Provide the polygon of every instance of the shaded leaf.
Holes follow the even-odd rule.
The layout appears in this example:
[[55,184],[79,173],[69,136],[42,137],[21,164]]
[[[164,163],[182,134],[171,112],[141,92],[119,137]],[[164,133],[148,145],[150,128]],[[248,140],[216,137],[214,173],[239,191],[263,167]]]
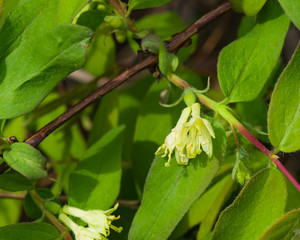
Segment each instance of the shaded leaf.
[[276,85],[272,95],[268,115],[268,125],[269,137],[271,142],[275,147],[279,151],[288,152],[292,152],[297,151],[300,147],[300,137],[299,139],[300,131],[300,74],[299,68],[300,64],[300,44],[294,54],[294,55],[285,69],[281,75]]
[[258,239],[259,240],[276,240],[280,239],[285,240],[296,240],[300,238],[300,209],[299,209],[288,212],[275,221],[272,225],[267,228],[264,232]]
[[[165,13],[154,14],[148,15],[140,19],[136,23],[137,27],[142,30],[148,29],[152,30],[156,34],[160,36],[163,41],[168,40],[175,34],[185,29],[187,26],[177,14],[173,12],[163,12]],[[181,62],[185,61],[194,51],[196,49],[197,37],[196,35],[191,38],[192,42],[189,46],[179,49],[179,52],[176,54],[180,61]],[[132,46],[136,51],[139,49]]]
[[156,7],[164,5],[172,0],[129,0],[128,6],[129,4],[129,10],[138,9],[142,9]]
[[68,200],[70,205],[76,207],[86,210],[95,209],[100,209],[104,210],[111,207],[119,193],[121,177],[121,154],[122,138],[124,127],[124,125],[108,132],[88,149],[83,159],[80,161],[70,177],[70,183]]
[[218,181],[207,189],[202,196],[193,203],[189,210],[179,223],[174,231],[171,236],[171,239],[175,239],[185,233],[190,229],[200,223],[201,223],[198,233],[197,239],[202,239],[211,229],[214,223],[218,213],[231,192],[234,181],[232,179],[231,174],[228,174],[219,181]]
[[0,239],[7,240],[29,240],[36,239],[51,240],[58,239],[60,235],[59,234],[55,227],[49,224],[45,223],[20,223],[18,224],[10,225],[3,227],[0,228]]
[[274,168],[269,168],[261,171],[252,177],[244,187],[237,198],[235,200],[229,207],[222,212],[216,225],[211,238],[212,240],[216,239],[220,239],[224,240],[228,239],[233,240],[237,239],[250,240],[257,239],[265,229],[268,226],[284,213],[287,195],[286,185],[283,177],[280,171]]
[[223,93],[227,97],[229,102],[253,101],[259,94],[270,76],[278,61],[284,41],[289,25],[289,20],[282,10],[278,3],[270,1],[265,6],[258,16],[257,19],[257,23],[252,31],[225,47],[220,54],[218,64],[218,76]]
[[12,191],[12,192],[16,191],[29,190],[33,188],[33,186],[31,182],[26,178],[24,176],[17,172],[12,170],[9,171],[4,174],[0,175],[0,188],[7,191]]
[[[22,212],[22,201],[14,199],[7,199],[3,198],[1,199],[0,200],[0,227],[12,224],[18,223]],[[2,190],[1,193],[3,193]]]
[[[36,204],[29,193],[29,191],[25,196],[23,204],[25,213],[26,213],[26,216],[33,220],[35,220],[43,216],[43,214],[41,210]],[[43,199],[54,199],[54,196],[50,190],[51,189],[43,188],[41,189],[37,189],[35,190],[39,197],[40,197]]]
[[179,105],[173,108],[166,109],[159,105],[160,98],[159,97],[161,92],[168,87],[167,81],[162,81],[158,84],[154,82],[142,101],[135,128],[134,143],[132,151],[133,164],[135,176],[137,183],[138,191],[142,191],[147,174],[154,157],[154,154],[158,147],[163,143],[165,138],[169,132],[176,123],[180,115],[181,110],[183,109],[183,105]]
[[88,146],[90,146],[94,143],[98,141],[105,133],[112,129],[117,127],[118,123],[119,112],[118,105],[118,91],[119,90],[115,89],[101,98],[98,108],[93,119],[93,123],[92,128],[89,135],[88,142]]

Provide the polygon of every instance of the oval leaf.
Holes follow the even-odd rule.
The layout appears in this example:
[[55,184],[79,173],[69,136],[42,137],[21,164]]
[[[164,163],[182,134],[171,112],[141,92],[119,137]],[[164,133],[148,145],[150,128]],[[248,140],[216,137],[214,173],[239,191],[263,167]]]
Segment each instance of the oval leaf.
[[51,240],[58,239],[60,235],[56,228],[49,224],[43,223],[22,223],[18,224],[10,225],[3,227],[0,228],[0,239],[6,240],[29,240],[36,239]]
[[271,99],[268,115],[268,126],[269,136],[271,143],[275,146],[277,150],[285,152],[292,152],[297,151],[300,147],[300,75],[299,66],[300,68],[300,44],[294,54],[294,55],[280,77],[276,85],[273,93]]
[[171,167],[164,167],[166,160],[158,156],[153,162],[146,181],[141,205],[133,221],[129,234],[129,239],[139,240],[156,239],[167,239],[180,220],[196,199],[202,194],[209,184],[218,170],[220,161],[215,158],[216,155],[220,157],[219,149],[222,149],[225,143],[219,140],[225,140],[225,132],[219,124],[214,124],[216,137],[213,142],[214,155],[211,159],[207,159],[207,155],[203,153],[196,158],[191,160],[188,166],[178,166],[175,160],[171,162]]
[[119,193],[121,177],[121,160],[122,134],[124,130],[124,125],[108,132],[99,140],[90,147],[82,160],[80,161],[70,177],[70,187],[68,199],[70,205],[86,210],[95,209],[100,209],[105,210],[112,206]]
[[224,240],[241,240],[239,239],[248,240],[257,239],[267,227],[284,213],[287,195],[286,185],[283,176],[280,171],[274,168],[265,169],[252,177],[242,190],[239,195],[232,204],[225,210],[221,214],[214,230],[211,240],[221,239]]
[[289,21],[279,5],[276,1],[270,1],[265,6],[258,16],[257,23],[255,27],[248,34],[233,42],[224,48],[220,54],[218,64],[218,76],[223,93],[227,97],[229,102],[234,102],[249,101],[253,100],[258,96],[272,72],[278,61],[284,41],[289,25]]
[[285,214],[277,220],[270,226],[267,229],[259,238],[258,240],[279,240],[277,239],[288,240],[293,239],[295,240],[300,238],[300,209],[298,209],[289,212]]
[[45,157],[36,149],[26,143],[13,143],[9,151],[4,151],[3,157],[6,162],[10,167],[29,179],[34,180],[44,178],[47,176],[47,171],[44,170],[45,165],[46,161]]
[[29,190],[33,188],[33,186],[31,182],[21,174],[15,171],[12,170],[2,175],[0,175],[0,188],[7,191],[12,191],[12,192],[25,190]]
[[[164,167],[165,159],[159,157],[155,159],[152,165],[147,178],[141,205],[133,221],[133,223],[129,233],[129,239],[136,240],[167,239],[179,221],[191,205],[207,187],[217,171],[220,163],[214,158],[208,161],[205,154],[201,154],[200,158],[194,159],[190,162],[189,166],[180,166],[175,163],[168,168]],[[206,166],[201,165],[207,161]]]

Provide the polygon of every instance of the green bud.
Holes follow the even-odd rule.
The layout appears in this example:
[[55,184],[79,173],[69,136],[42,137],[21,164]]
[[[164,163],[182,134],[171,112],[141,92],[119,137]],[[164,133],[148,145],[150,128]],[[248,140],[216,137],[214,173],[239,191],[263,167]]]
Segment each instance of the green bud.
[[104,21],[108,23],[109,25],[115,29],[120,29],[125,27],[125,23],[124,23],[123,19],[117,16],[106,16],[104,19]]
[[124,43],[126,39],[126,32],[122,30],[115,32],[115,36],[117,41],[120,43]]
[[184,92],[184,100],[187,106],[190,106],[196,102],[196,97],[194,93],[191,89],[186,89]]
[[50,201],[46,201],[44,204],[45,209],[52,213],[52,214],[57,215],[60,213],[62,207],[57,203],[55,202]]

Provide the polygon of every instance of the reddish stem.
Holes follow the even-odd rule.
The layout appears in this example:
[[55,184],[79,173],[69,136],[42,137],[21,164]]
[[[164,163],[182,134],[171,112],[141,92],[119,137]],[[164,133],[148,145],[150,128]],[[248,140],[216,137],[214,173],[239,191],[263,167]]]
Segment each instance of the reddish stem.
[[289,172],[281,162],[277,159],[273,157],[272,156],[272,152],[270,151],[258,140],[240,123],[237,121],[233,123],[236,128],[249,140],[262,152],[271,159],[274,163],[284,174],[293,184],[298,190],[299,192],[300,190],[300,185],[297,181]]

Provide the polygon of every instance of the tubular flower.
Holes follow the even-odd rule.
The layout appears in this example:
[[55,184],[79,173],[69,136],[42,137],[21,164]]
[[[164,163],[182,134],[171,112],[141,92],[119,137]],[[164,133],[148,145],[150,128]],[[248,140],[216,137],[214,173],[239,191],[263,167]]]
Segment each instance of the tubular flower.
[[163,157],[168,156],[168,161],[164,166],[170,166],[171,156],[174,151],[175,153],[175,157],[179,165],[187,165],[190,159],[197,158],[195,157],[203,151],[207,154],[209,158],[212,156],[213,150],[211,137],[215,138],[214,132],[210,124],[207,120],[200,117],[200,103],[195,103],[190,106],[186,107],[182,112],[181,116],[176,126],[166,138],[164,144],[156,151],[156,155],[164,153]]
[[[110,233],[110,228],[118,232],[122,232],[122,227],[117,228],[111,224],[112,221],[120,218],[110,214],[118,208],[118,203],[113,208],[106,211],[98,210],[91,210],[85,211],[78,208],[73,207],[66,205],[62,208],[62,212],[59,216],[59,219],[75,233],[76,240],[103,240],[108,238],[106,238]],[[79,218],[83,221],[88,224],[87,228],[79,226],[70,219],[66,214],[72,216]]]

